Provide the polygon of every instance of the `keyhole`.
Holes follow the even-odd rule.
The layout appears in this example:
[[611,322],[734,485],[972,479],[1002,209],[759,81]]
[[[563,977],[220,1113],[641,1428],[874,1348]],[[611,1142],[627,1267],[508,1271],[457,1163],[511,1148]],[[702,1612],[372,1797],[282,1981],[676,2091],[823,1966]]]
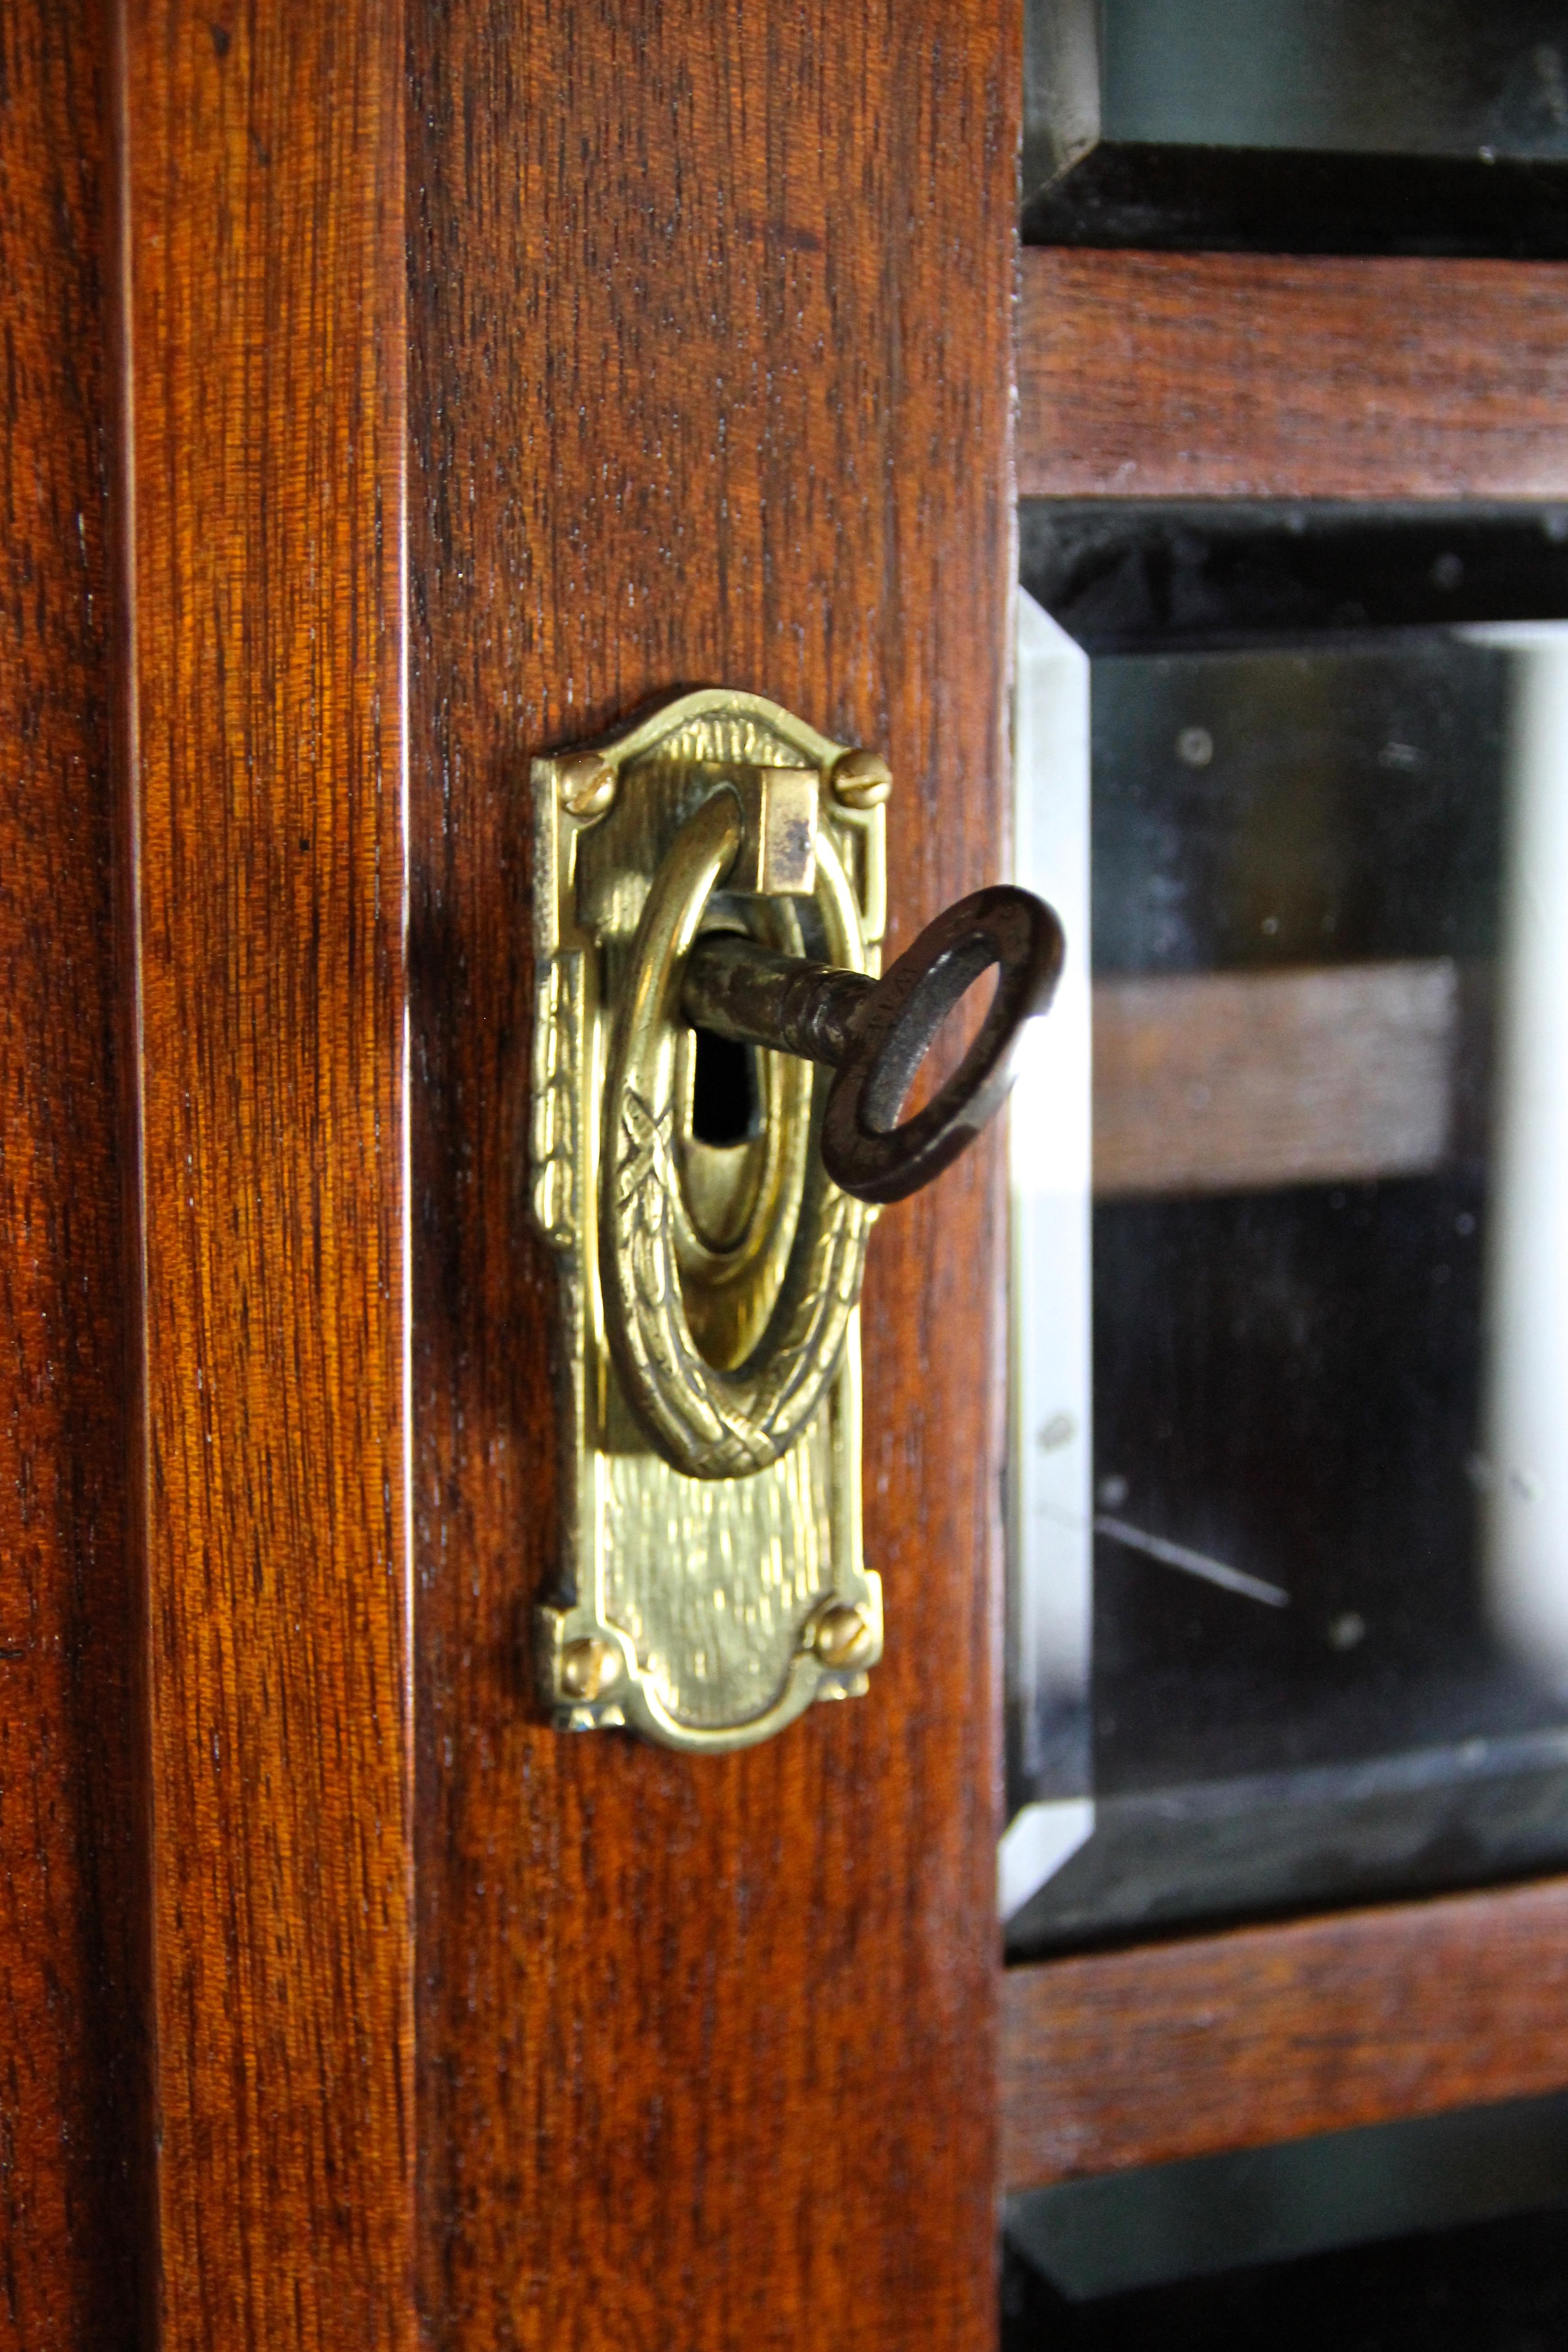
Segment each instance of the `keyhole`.
[[695,1042],[691,1131],[697,1141],[715,1147],[732,1147],[756,1137],[761,1129],[761,1108],[755,1048],[698,1027],[694,1033]]

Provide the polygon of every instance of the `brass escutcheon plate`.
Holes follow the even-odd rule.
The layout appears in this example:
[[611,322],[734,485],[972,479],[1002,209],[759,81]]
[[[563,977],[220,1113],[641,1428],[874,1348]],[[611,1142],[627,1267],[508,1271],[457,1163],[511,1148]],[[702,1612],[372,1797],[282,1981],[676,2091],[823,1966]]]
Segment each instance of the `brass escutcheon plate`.
[[856,785],[855,755],[760,696],[706,688],[675,698],[611,740],[533,763],[537,992],[533,1055],[533,1214],[560,1262],[560,1408],[566,1471],[558,1591],[535,1615],[540,1686],[561,1729],[624,1728],[676,1749],[722,1752],[771,1737],[815,1700],[861,1695],[882,1647],[881,1581],[861,1559],[859,1287],[869,1213],[824,1178],[811,1129],[830,1073],[760,1050],[751,1059],[753,1114],[745,1133],[716,1143],[696,1131],[696,1049],[674,1008],[685,946],[708,926],[748,930],[770,945],[876,972],[885,910],[885,807]]

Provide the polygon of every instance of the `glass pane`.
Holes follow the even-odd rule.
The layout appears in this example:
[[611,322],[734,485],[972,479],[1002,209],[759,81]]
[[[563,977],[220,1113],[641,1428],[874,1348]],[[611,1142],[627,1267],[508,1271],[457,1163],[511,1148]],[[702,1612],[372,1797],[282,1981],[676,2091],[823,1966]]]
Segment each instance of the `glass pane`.
[[1568,38],[1558,0],[1520,0],[1503,9],[1473,0],[1028,0],[1024,233],[1037,241],[1240,246],[1282,250],[1561,253],[1568,226]]
[[1558,2209],[1558,2252],[1568,2267],[1563,2224],[1568,2207],[1568,2096],[1559,2095],[1328,2134],[1268,2147],[1085,2178],[1012,2198],[1005,2210],[1004,2242],[1009,2252],[1073,2306],[1092,2305],[1113,2297],[1421,2231],[1448,2231],[1511,2215]]
[[[1481,1879],[1568,1858],[1568,627],[1554,622],[1369,629],[1083,655],[1042,613],[1030,612],[1021,653],[1019,861],[1049,890],[1072,803],[1087,811],[1093,1058],[1092,1405],[1069,1394],[1082,1296],[1064,1270],[1074,1213],[1071,1152],[1049,1156],[1052,1094],[1035,1073],[1015,1124],[1015,1586],[1009,1766],[1014,1815],[1003,1853],[1003,1905],[1016,1952],[1165,1922]],[[1090,1021],[1070,996],[1052,1015],[1059,1081]]]
[[1504,9],[1467,0],[1102,0],[1100,10],[1103,124],[1106,135],[1130,142],[1474,157],[1481,152],[1539,161],[1568,159],[1568,85],[1564,79],[1564,20],[1560,0],[1513,0]]

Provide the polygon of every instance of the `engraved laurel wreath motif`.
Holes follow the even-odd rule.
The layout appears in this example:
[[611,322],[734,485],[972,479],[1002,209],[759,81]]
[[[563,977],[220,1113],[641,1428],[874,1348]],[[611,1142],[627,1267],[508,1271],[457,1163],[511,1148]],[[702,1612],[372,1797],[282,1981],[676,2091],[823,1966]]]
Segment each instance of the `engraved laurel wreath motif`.
[[[722,1479],[763,1469],[786,1453],[808,1427],[837,1370],[861,1282],[869,1223],[867,1209],[833,1185],[812,1150],[779,1295],[764,1333],[746,1362],[730,1371],[710,1364],[695,1343],[683,1300],[669,1206],[674,1185],[671,1028],[674,982],[709,894],[735,856],[739,836],[737,803],[722,792],[705,803],[684,826],[646,904],[632,956],[634,975],[616,1032],[605,1098],[608,1114],[601,1235],[601,1262],[606,1334],[629,1401],[654,1445],[674,1467],[694,1477]],[[835,932],[854,920],[841,868],[825,911]],[[848,933],[833,944],[841,958],[860,961]]]
[[777,1309],[749,1363],[727,1373],[709,1365],[694,1344],[681,1298],[668,1204],[674,1178],[672,1150],[673,1103],[655,1112],[629,1085],[622,1097],[621,1147],[614,1176],[614,1255],[625,1309],[623,1377],[674,1465],[693,1475],[721,1478],[762,1469],[787,1451],[812,1419],[838,1367],[849,1318],[859,1292],[868,1225],[866,1211],[817,1171],[808,1180],[796,1243]]

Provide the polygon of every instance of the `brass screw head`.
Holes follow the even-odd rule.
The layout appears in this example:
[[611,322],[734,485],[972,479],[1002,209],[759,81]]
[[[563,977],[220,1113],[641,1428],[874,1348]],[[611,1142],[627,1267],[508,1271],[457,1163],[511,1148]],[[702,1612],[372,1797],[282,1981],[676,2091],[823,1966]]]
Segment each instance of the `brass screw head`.
[[880,753],[862,749],[848,751],[837,762],[832,772],[831,785],[835,798],[848,809],[867,810],[887,802],[892,789],[892,773],[888,762]]
[[616,778],[612,767],[599,753],[587,752],[570,755],[558,764],[558,787],[561,804],[568,814],[580,820],[600,816],[612,806],[616,792]]
[[621,1654],[614,1644],[601,1637],[594,1636],[573,1641],[566,1648],[561,1658],[560,1683],[563,1692],[572,1699],[591,1700],[598,1698],[620,1678],[622,1664]]
[[814,1628],[813,1645],[821,1663],[834,1669],[856,1668],[869,1662],[874,1647],[873,1630],[866,1612],[858,1605],[837,1604],[826,1611]]

